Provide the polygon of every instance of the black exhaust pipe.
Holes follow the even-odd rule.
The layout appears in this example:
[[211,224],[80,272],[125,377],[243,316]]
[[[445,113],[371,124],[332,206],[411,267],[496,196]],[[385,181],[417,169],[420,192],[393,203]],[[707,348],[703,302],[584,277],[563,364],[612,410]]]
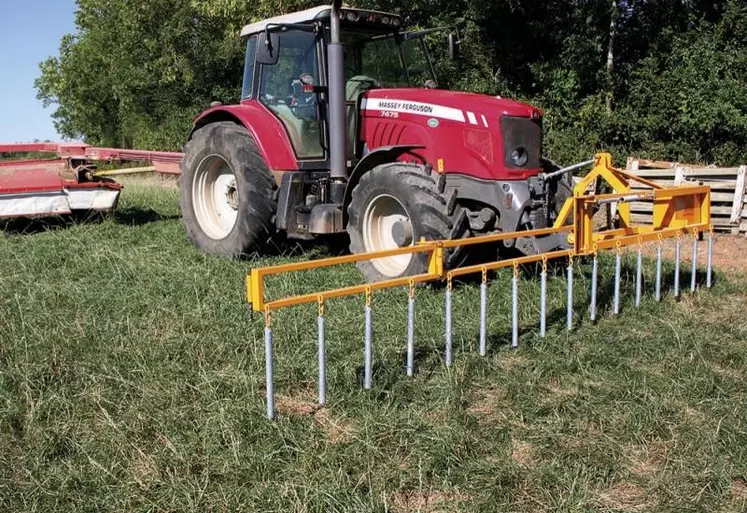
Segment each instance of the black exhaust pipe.
[[342,0],[333,0],[330,15],[330,29],[331,39],[327,49],[329,98],[328,121],[330,156],[330,195],[333,203],[342,203],[346,184],[348,176],[346,152],[346,111],[343,50],[340,27]]

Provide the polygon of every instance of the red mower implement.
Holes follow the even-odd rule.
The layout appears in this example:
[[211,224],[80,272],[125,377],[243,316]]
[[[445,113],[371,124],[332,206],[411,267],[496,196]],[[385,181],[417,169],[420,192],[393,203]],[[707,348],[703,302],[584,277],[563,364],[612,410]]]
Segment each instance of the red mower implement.
[[50,154],[49,158],[10,160],[0,160],[0,219],[23,218],[37,218],[71,214],[75,212],[108,212],[116,207],[122,187],[108,175],[130,173],[133,169],[116,172],[97,171],[94,162],[136,161],[150,164],[149,168],[140,168],[136,171],[157,171],[165,173],[179,173],[178,164],[182,157],[182,153],[140,151],[93,147],[77,143],[19,143],[15,144],[0,144],[0,154]]

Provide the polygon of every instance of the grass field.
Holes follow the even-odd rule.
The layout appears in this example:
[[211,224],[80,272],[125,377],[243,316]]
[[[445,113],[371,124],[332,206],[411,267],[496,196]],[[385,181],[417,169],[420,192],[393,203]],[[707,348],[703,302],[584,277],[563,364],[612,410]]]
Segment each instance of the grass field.
[[[747,278],[719,275],[715,289],[656,304],[648,293],[640,309],[632,305],[632,258],[625,269],[623,314],[615,319],[609,313],[611,261],[601,261],[603,312],[595,325],[587,320],[588,268],[577,273],[577,331],[564,331],[565,282],[561,274],[550,281],[551,324],[546,340],[537,336],[538,281],[526,275],[520,284],[522,341],[518,350],[509,349],[509,275],[500,273],[489,290],[489,356],[480,358],[476,351],[478,288],[465,284],[455,294],[455,364],[448,371],[443,364],[443,291],[437,288],[418,289],[416,377],[408,379],[404,372],[406,291],[380,293],[374,300],[375,362],[373,391],[361,389],[363,300],[342,299],[327,305],[329,407],[315,408],[316,346],[315,306],[282,311],[275,316],[277,421],[264,418],[264,360],[261,317],[249,318],[243,298],[243,276],[252,265],[323,255],[324,247],[285,247],[281,256],[246,262],[229,262],[200,254],[185,241],[174,188],[128,182],[118,213],[102,222],[20,234],[16,224],[0,240],[0,511],[313,511],[317,512],[452,511],[747,511]],[[274,279],[269,289],[278,295],[358,280],[356,269]],[[648,285],[654,268],[647,264]]]

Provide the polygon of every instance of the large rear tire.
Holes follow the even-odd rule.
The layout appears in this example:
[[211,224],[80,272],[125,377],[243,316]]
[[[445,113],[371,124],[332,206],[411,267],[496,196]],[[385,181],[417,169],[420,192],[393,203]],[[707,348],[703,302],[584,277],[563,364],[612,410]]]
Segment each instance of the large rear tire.
[[180,198],[182,217],[189,239],[202,251],[224,257],[237,258],[258,250],[274,234],[272,221],[276,210],[274,195],[276,185],[270,172],[252,137],[244,127],[231,122],[217,122],[198,129],[187,144],[181,165]]
[[[469,226],[465,212],[456,204],[456,191],[445,194],[442,182],[439,186],[439,175],[434,175],[424,167],[415,164],[391,163],[378,166],[362,176],[352,193],[351,201],[348,207],[348,220],[347,231],[350,237],[350,249],[352,253],[360,253],[383,250],[412,245],[422,238],[429,240],[460,238],[467,234]],[[360,262],[358,266],[367,281],[372,282],[428,272],[428,254],[410,254]],[[456,255],[451,253],[447,258],[447,265],[453,262]]]

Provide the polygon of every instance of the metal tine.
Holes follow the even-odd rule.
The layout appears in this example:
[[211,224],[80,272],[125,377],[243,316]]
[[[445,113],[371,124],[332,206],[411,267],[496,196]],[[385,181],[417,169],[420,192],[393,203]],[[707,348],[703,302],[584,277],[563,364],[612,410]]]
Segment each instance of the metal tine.
[[487,270],[484,266],[482,270],[482,281],[480,287],[480,321],[479,344],[479,356],[486,356],[487,334]]
[[266,391],[266,406],[267,416],[270,420],[274,418],[274,395],[273,372],[273,335],[271,325],[271,314],[269,310],[265,311],[265,357]]
[[597,290],[598,268],[598,258],[596,253],[594,253],[592,263],[591,293],[590,304],[590,318],[593,323],[596,319],[597,309]]
[[619,315],[620,311],[620,299],[621,277],[621,266],[622,258],[621,251],[619,243],[616,248],[615,266],[614,285],[613,310],[613,315]]
[[542,260],[541,282],[540,301],[540,336],[544,338],[546,335],[546,317],[547,303],[546,299],[547,287],[547,257]]
[[570,331],[573,329],[573,258],[569,256],[569,264],[567,268],[567,330]]
[[675,247],[675,260],[674,283],[674,287],[673,294],[675,298],[679,298],[680,294],[680,260],[681,246],[680,237],[679,234],[676,238]]
[[407,335],[407,357],[406,372],[408,377],[412,377],[414,373],[414,331],[415,309],[415,288],[414,281],[410,280],[409,284],[408,299],[408,312]]
[[714,238],[713,231],[710,231],[709,234],[708,246],[707,259],[707,288],[712,288],[712,254],[713,250]]
[[519,334],[518,307],[518,293],[519,271],[518,264],[514,264],[513,270],[512,289],[512,341],[511,348],[518,348]]
[[662,247],[661,236],[659,236],[657,251],[656,273],[655,292],[655,298],[656,302],[661,302],[661,292],[662,270]]
[[324,302],[321,296],[318,299],[318,401],[320,405],[326,405],[326,354],[325,331]]
[[697,263],[698,237],[698,233],[696,232],[694,233],[693,242],[692,264],[691,271],[691,278],[690,291],[695,293],[697,282]]
[[371,306],[372,300],[372,296],[371,289],[367,287],[366,292],[365,317],[365,334],[364,357],[364,389],[370,389],[372,384],[372,339],[373,335],[372,318],[372,310]]
[[643,280],[642,271],[642,245],[641,247],[642,240],[640,237],[638,240],[637,262],[636,267],[636,285],[635,306],[639,307],[641,303],[642,293]]
[[445,362],[447,367],[451,366],[452,360],[452,283],[451,276],[447,276],[447,286],[445,296]]

